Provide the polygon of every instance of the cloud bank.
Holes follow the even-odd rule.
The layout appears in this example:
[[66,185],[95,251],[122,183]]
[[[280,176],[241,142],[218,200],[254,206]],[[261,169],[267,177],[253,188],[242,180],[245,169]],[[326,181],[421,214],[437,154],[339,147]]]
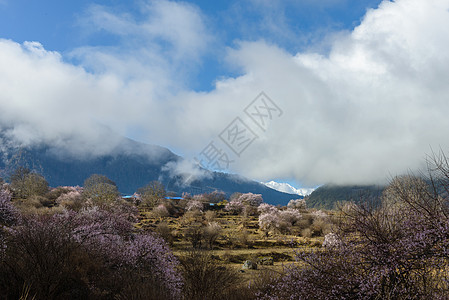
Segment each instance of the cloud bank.
[[398,0],[393,2],[383,1],[377,9],[368,10],[360,25],[353,30],[333,36],[329,51],[325,54],[311,50],[292,54],[278,45],[263,41],[236,41],[236,46],[226,48],[224,60],[229,68],[237,69],[241,76],[217,79],[214,90],[207,92],[196,92],[188,88],[191,76],[210,52],[223,45],[216,41],[208,20],[197,7],[181,2],[155,1],[142,5],[140,19],[100,6],[92,6],[81,21],[88,26],[106,31],[120,38],[120,46],[85,47],[72,51],[70,58],[78,61],[77,66],[69,62],[61,54],[47,50],[37,42],[18,43],[8,40],[0,40],[0,125],[7,130],[7,134],[24,144],[45,142],[66,146],[78,153],[105,153],[119,141],[104,138],[104,128],[148,142],[179,149],[187,156],[195,156],[236,117],[244,116],[243,109],[263,90],[284,112],[265,132],[255,129],[259,138],[230,166],[230,170],[263,181],[273,178],[293,178],[307,185],[326,183],[375,183],[385,181],[388,177],[421,167],[425,156],[433,148],[449,149],[449,83],[449,34],[449,0]]

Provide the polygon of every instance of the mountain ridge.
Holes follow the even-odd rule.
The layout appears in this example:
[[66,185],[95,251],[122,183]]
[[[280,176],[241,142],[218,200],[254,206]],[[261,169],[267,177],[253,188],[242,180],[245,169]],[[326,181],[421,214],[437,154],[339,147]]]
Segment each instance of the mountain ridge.
[[266,185],[266,186],[281,192],[287,193],[295,195],[306,196],[311,194],[315,189],[313,188],[296,188],[291,185],[287,183],[272,181],[268,181],[270,182],[262,182],[262,184]]
[[306,202],[308,207],[320,209],[336,209],[338,205],[347,202],[351,202],[358,203],[366,201],[372,201],[375,203],[379,203],[382,192],[385,187],[376,185],[339,185],[327,184],[319,187],[308,196],[306,198]]
[[40,145],[32,147],[11,147],[3,136],[0,140],[0,172],[0,176],[7,177],[16,167],[21,166],[27,167],[43,175],[51,186],[81,186],[86,178],[93,174],[101,174],[106,176],[116,183],[121,193],[126,194],[132,194],[150,181],[159,180],[166,186],[167,190],[179,194],[186,192],[197,194],[219,190],[223,191],[229,196],[235,192],[262,194],[265,203],[286,205],[289,200],[300,196],[279,192],[260,183],[243,177],[239,175],[201,170],[206,176],[200,177],[194,177],[187,185],[184,179],[187,174],[181,174],[173,175],[166,167],[168,163],[176,164],[185,160],[164,147],[146,144],[125,138],[108,154],[79,158],[61,148],[52,147],[47,145]]

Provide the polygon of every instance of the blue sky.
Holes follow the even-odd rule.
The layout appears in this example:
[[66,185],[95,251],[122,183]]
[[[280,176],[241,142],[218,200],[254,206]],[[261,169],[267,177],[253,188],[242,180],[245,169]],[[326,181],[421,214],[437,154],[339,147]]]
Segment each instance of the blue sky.
[[[225,48],[235,46],[235,42],[240,40],[249,41],[264,40],[278,45],[293,54],[311,47],[320,47],[321,51],[326,51],[326,37],[336,32],[352,29],[359,24],[367,9],[377,7],[381,0],[330,0],[314,1],[310,0],[298,1],[203,1],[185,1],[199,10],[215,38],[213,51],[204,54],[195,68],[194,78],[189,81],[189,86],[195,90],[211,90],[216,79],[225,76],[234,76],[236,71],[226,66],[221,59]],[[63,54],[68,53],[79,47],[90,46],[121,46],[121,39],[113,34],[101,30],[95,31],[86,27],[86,17],[90,8],[99,4],[112,11],[122,14],[128,14],[137,20],[144,18],[141,9],[142,1],[121,1],[117,0],[101,1],[78,0],[74,1],[45,0],[39,1],[12,0],[1,0],[0,5],[0,37],[22,43],[26,41],[36,41],[42,44],[46,50],[57,51]],[[64,59],[71,61],[71,56],[65,56]]]
[[[449,70],[449,0],[372,0],[313,0],[172,1],[168,0],[108,1],[46,1],[0,0],[0,127],[7,128],[7,134],[23,146],[44,142],[80,155],[108,154],[119,142],[111,137],[105,138],[105,128],[139,141],[164,146],[187,158],[194,159],[213,140],[222,151],[230,151],[219,135],[238,118],[255,132],[256,139],[242,154],[228,153],[234,162],[229,171],[262,181],[274,179],[299,182],[307,187],[325,183],[354,184],[384,183],[392,176],[425,167],[424,159],[431,149],[449,149],[448,86]],[[283,112],[282,116],[271,120],[269,128],[258,128],[245,109],[263,90]],[[174,173],[194,172],[192,165],[169,166]]]

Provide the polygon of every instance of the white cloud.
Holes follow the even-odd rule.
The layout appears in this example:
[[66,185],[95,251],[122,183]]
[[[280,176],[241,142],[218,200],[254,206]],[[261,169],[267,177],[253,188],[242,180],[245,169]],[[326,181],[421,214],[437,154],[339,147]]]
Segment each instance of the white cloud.
[[[93,71],[89,73],[62,60],[60,54],[46,50],[38,43],[19,44],[0,39],[0,119],[2,124],[15,125],[12,134],[29,143],[41,140],[64,144],[69,136],[81,150],[90,150],[93,143],[101,140],[96,125],[105,124],[120,133],[135,131],[146,141],[180,149],[195,156],[237,116],[242,116],[244,107],[263,89],[284,111],[283,117],[273,121],[266,133],[256,131],[261,137],[244,152],[231,170],[264,181],[271,178],[294,178],[303,183],[313,185],[329,182],[338,183],[370,183],[384,180],[393,175],[419,168],[431,147],[449,149],[449,121],[447,117],[449,88],[449,37],[446,32],[449,27],[449,0],[399,0],[383,2],[378,9],[369,11],[359,26],[349,33],[336,36],[327,55],[310,52],[298,53],[293,56],[279,47],[262,41],[241,43],[228,51],[227,64],[239,68],[243,76],[218,80],[214,91],[199,93],[187,90],[188,66],[196,66],[208,51],[213,40],[199,9],[181,2],[154,1],[142,8],[143,20],[138,21],[127,15],[115,13],[103,7],[93,7],[90,12],[91,20],[95,26],[121,36],[123,48],[83,48],[74,52],[82,58],[82,66]],[[106,151],[114,142],[99,151]],[[162,47],[158,39],[166,41]]]
[[181,180],[177,184],[184,186],[188,186],[194,181],[212,177],[212,173],[199,167],[199,166],[196,162],[187,159],[181,160],[176,162],[172,161],[163,166],[162,171],[168,172],[170,177],[177,177]]
[[150,80],[153,85],[162,86],[162,89],[179,89],[189,78],[195,66],[201,63],[201,58],[210,51],[210,46],[214,43],[214,39],[207,29],[206,18],[197,7],[188,3],[158,0],[142,2],[139,18],[126,13],[118,13],[106,6],[93,5],[88,9],[84,17],[80,19],[80,25],[91,33],[104,32],[120,37],[120,45],[103,47],[85,47],[74,50],[71,54],[82,61],[84,65],[96,71],[119,73],[126,78],[135,80],[145,78]]
[[[62,61],[60,54],[44,50],[42,45],[36,42],[26,42],[22,45],[6,40],[0,40],[0,125],[6,130],[5,134],[12,136],[23,145],[44,142],[56,145],[64,145],[73,152],[81,152],[90,151],[98,153],[106,153],[118,142],[108,134],[108,139],[102,140],[101,136],[107,132],[99,124],[104,123],[118,132],[123,132],[123,127],[128,114],[132,114],[132,110],[124,110],[118,102],[121,84],[116,78],[109,76],[96,76],[85,72],[82,68],[73,66]],[[110,122],[114,115],[116,119],[115,123]],[[118,112],[122,112],[121,118],[117,118]],[[97,145],[92,145],[100,140],[103,141]]]
[[[247,44],[235,54],[240,59],[247,72],[253,75],[264,90],[280,103],[286,113],[283,118],[275,123],[276,127],[258,149],[247,153],[251,160],[244,160],[239,168],[243,170],[251,170],[250,175],[263,177],[292,175],[300,180],[309,180],[313,182],[362,183],[388,178],[388,174],[402,173],[419,166],[425,154],[430,151],[430,146],[448,148],[448,121],[443,112],[447,109],[448,86],[446,82],[449,59],[446,49],[449,45],[449,37],[443,33],[449,24],[448,1],[423,1],[403,0],[394,2],[383,2],[379,9],[369,11],[362,24],[349,35],[336,41],[328,57],[301,53],[292,58],[280,53],[277,49],[258,43]],[[271,57],[267,62],[263,57]]]

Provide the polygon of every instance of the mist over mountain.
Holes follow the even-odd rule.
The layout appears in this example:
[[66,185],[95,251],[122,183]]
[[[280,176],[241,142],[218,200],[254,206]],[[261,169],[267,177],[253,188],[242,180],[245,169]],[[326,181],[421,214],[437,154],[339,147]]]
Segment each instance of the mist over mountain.
[[24,166],[41,174],[45,177],[51,186],[82,186],[85,179],[92,174],[103,174],[113,180],[117,185],[122,194],[132,194],[139,188],[154,180],[159,180],[164,184],[167,190],[179,194],[186,192],[193,194],[207,193],[216,190],[224,191],[229,196],[235,192],[249,192],[262,194],[264,201],[273,204],[285,204],[290,200],[299,196],[280,192],[270,188],[258,182],[247,179],[239,175],[208,171],[197,167],[163,147],[140,143],[123,137],[108,154],[77,156],[63,148],[54,147],[44,144],[38,144],[31,146],[23,146],[17,145],[5,136],[0,134],[0,177],[7,177],[19,166]]

